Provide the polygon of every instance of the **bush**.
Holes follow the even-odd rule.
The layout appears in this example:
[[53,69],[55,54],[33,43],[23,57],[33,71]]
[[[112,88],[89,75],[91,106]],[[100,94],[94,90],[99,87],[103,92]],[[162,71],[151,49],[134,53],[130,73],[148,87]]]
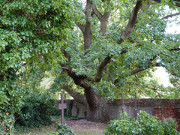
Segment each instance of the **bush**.
[[38,127],[42,125],[47,125],[52,123],[51,118],[50,116],[51,112],[55,106],[54,100],[49,99],[49,96],[47,94],[43,94],[39,93],[38,94],[34,94],[25,99],[24,104],[19,113],[15,114],[15,126],[34,127]]
[[175,122],[171,120],[167,121],[159,121],[154,117],[150,115],[143,111],[140,111],[140,112],[136,121],[134,118],[129,117],[127,113],[124,113],[120,114],[120,118],[117,120],[115,120],[111,121],[108,127],[108,132],[105,133],[105,135],[154,135],[177,135],[176,127],[176,123]]
[[139,115],[137,119],[138,120],[134,122],[138,124],[136,124],[137,126],[137,127],[139,130],[138,134],[141,133],[139,134],[146,135],[153,135],[151,134],[158,135],[164,135],[164,130],[162,125],[160,121],[158,121],[155,117],[150,115],[143,111],[142,110],[139,114]]
[[68,125],[64,124],[58,123],[57,129],[58,135],[74,135],[73,131],[71,129]]
[[[121,114],[119,119],[117,120],[115,120],[111,121],[108,127],[108,133],[105,134],[109,135],[113,134],[114,135],[118,135],[120,133],[124,134],[127,133],[130,135],[135,133],[134,132],[134,130],[133,132],[135,125],[133,118],[129,117],[127,113],[122,113],[124,114]],[[130,133],[131,132],[133,133],[130,134]]]
[[177,129],[176,131],[177,126],[176,122],[172,119],[168,119],[163,121],[162,120],[162,125],[164,128],[164,135],[177,135]]

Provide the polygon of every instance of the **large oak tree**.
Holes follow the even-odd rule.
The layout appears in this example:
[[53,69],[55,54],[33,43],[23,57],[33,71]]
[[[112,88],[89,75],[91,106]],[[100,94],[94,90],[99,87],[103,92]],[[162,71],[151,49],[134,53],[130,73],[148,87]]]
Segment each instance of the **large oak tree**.
[[[84,1],[73,1],[76,6],[74,10],[75,20],[76,25],[69,36],[69,40],[65,40],[66,47],[62,47],[62,50],[67,60],[66,62],[60,64],[62,70],[58,78],[55,82],[71,95],[77,101],[87,106],[87,119],[93,121],[100,121],[102,122],[109,121],[107,102],[106,98],[111,98],[115,92],[120,91],[127,85],[134,86],[132,85],[141,86],[139,79],[146,75],[154,67],[161,66],[167,69],[167,71],[177,77],[180,75],[179,67],[180,59],[179,55],[180,53],[178,34],[174,35],[166,34],[165,30],[166,28],[168,18],[174,17],[179,15],[179,11],[175,8],[179,6],[179,3],[175,1],[168,3],[169,7],[172,7],[177,12],[172,14],[166,10],[167,8],[167,2],[163,1],[130,0],[125,1],[117,0],[88,0]],[[74,90],[78,88],[83,89],[84,95],[82,95]],[[147,88],[149,86],[142,86]],[[156,90],[154,87],[152,90]]]

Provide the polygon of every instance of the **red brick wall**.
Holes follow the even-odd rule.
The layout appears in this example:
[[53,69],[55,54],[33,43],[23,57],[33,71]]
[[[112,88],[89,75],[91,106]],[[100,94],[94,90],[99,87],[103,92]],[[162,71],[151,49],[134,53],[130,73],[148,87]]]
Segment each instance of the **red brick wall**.
[[177,108],[176,105],[170,104],[168,105],[163,105],[159,106],[161,105],[156,105],[154,109],[154,116],[158,117],[160,120],[169,118],[173,118],[176,119],[177,125],[178,123],[178,129],[176,130],[180,131],[180,108]]

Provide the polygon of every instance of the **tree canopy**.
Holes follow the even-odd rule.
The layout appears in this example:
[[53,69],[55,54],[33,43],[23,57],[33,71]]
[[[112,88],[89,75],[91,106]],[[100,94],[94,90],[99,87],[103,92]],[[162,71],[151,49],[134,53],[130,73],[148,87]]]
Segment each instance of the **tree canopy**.
[[[61,50],[64,51],[64,55],[67,59],[66,63],[60,64],[64,72],[60,74],[60,78],[63,85],[65,80],[65,82],[72,82],[79,86],[83,87],[84,84],[91,85],[96,92],[105,97],[110,98],[117,97],[117,93],[126,92],[128,96],[127,89],[131,89],[131,87],[136,87],[141,84],[145,84],[145,88],[148,84],[144,77],[150,75],[154,67],[162,66],[171,74],[172,74],[178,79],[180,74],[179,71],[179,34],[167,34],[165,31],[167,24],[169,18],[180,14],[177,9],[172,3],[167,3],[176,11],[175,15],[171,10],[167,12],[166,2],[163,3],[143,1],[101,1],[95,0],[97,1],[86,1],[84,4],[79,2],[75,13],[79,15],[79,20],[75,22],[77,26],[71,32],[71,40],[67,40],[68,46]],[[148,95],[153,97],[153,94],[158,95],[153,86],[151,92],[147,92]],[[75,82],[79,79],[82,80],[83,84],[79,82]]]
[[[63,89],[80,102],[87,105],[89,109],[88,118],[97,121],[96,113],[99,108],[105,108],[102,103],[106,103],[104,98],[112,99],[117,98],[120,93],[126,93],[127,97],[136,91],[142,94],[153,97],[162,96],[167,94],[164,88],[156,88],[157,84],[147,80],[145,77],[150,76],[154,67],[161,66],[165,68],[172,76],[171,82],[174,82],[174,86],[178,86],[180,74],[180,61],[179,34],[167,34],[165,30],[169,18],[179,16],[179,4],[178,0],[171,1],[167,0],[156,0],[152,1],[146,0],[81,0],[24,0],[4,0],[0,2],[0,84],[0,122],[5,120],[4,114],[8,112],[12,114],[19,109],[27,89],[25,86],[36,86],[33,84],[38,84],[46,71],[50,71],[56,78],[51,89]],[[106,118],[105,109],[102,110],[98,119]],[[83,91],[84,94],[77,92],[77,89]],[[169,11],[166,10],[169,6]],[[141,88],[145,89],[143,92]]]

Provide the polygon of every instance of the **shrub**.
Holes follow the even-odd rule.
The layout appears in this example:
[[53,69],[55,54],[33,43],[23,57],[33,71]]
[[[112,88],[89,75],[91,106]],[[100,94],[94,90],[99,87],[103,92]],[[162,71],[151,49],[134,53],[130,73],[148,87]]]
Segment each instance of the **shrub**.
[[158,135],[164,135],[164,130],[162,125],[160,121],[158,121],[155,117],[148,114],[144,111],[140,111],[139,116],[138,115],[137,121],[133,121],[136,123],[137,127],[138,131],[139,130],[138,134],[147,135],[153,135],[151,134]]
[[115,120],[111,121],[108,127],[108,133],[105,134],[109,135],[113,134],[114,135],[118,135],[119,133],[126,134],[124,133],[129,133],[129,135],[134,134],[134,130],[133,132],[135,125],[133,118],[129,117],[127,113],[122,113],[124,114],[120,114],[120,118],[117,120]]
[[4,114],[2,121],[0,119],[0,135],[8,135],[11,134],[9,135],[13,134],[14,128],[14,115],[10,114],[10,116],[7,112],[6,114]]
[[129,117],[127,113],[124,113],[120,114],[120,118],[117,120],[115,120],[111,121],[108,127],[108,132],[105,133],[105,135],[153,135],[151,134],[158,135],[177,135],[176,127],[176,123],[175,122],[171,120],[165,121],[158,121],[155,117],[150,115],[143,111],[140,111],[140,112],[136,121],[134,118]]
[[167,119],[162,121],[162,125],[164,128],[164,135],[177,135],[177,129],[176,131],[177,126],[176,122],[172,119]]
[[58,123],[57,125],[57,129],[58,135],[74,135],[74,134],[71,128],[66,124],[64,124]]
[[51,118],[50,116],[51,112],[55,106],[54,100],[49,99],[49,96],[47,94],[43,94],[39,93],[38,94],[34,94],[25,99],[24,104],[19,113],[15,114],[15,126],[19,126],[32,127],[38,127],[42,125],[47,125],[52,123]]

